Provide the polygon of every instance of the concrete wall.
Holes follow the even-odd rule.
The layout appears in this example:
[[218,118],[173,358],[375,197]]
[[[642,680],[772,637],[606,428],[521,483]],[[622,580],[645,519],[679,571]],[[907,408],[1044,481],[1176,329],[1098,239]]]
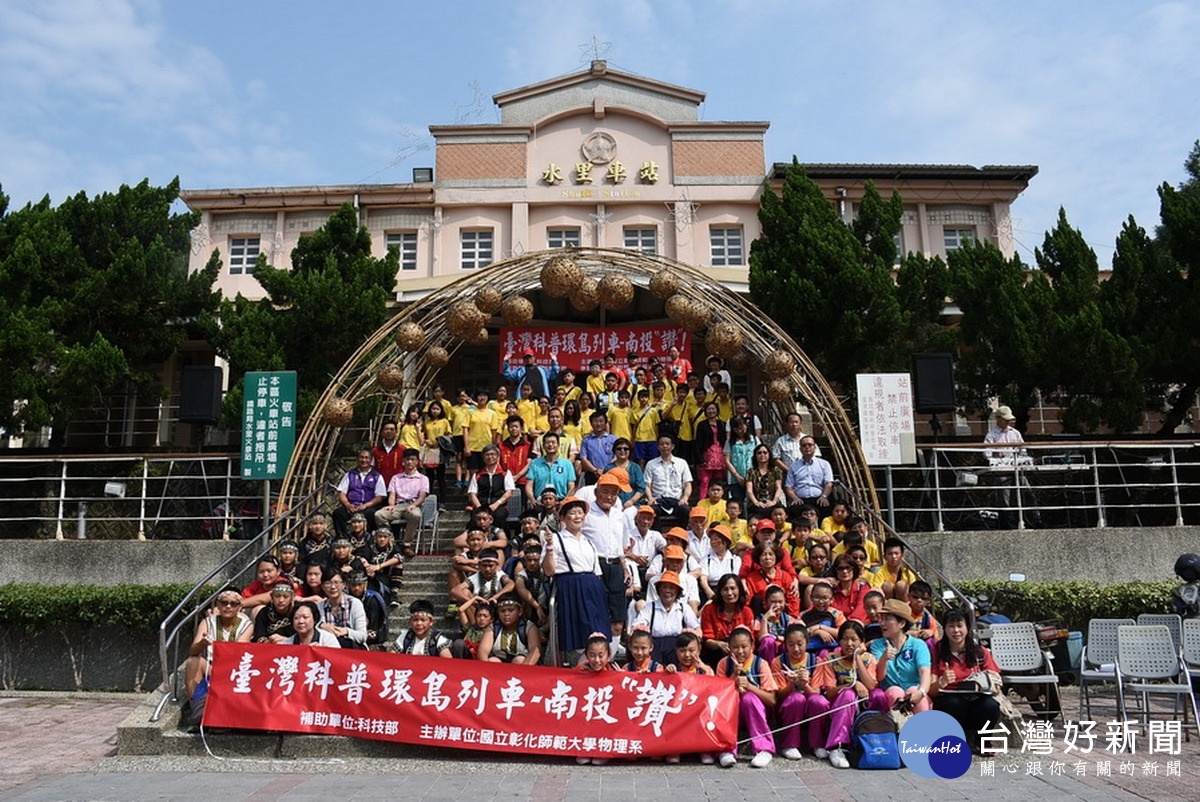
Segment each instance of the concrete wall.
[[1164,528],[1145,527],[1077,530],[971,531],[967,532],[915,533],[903,536],[910,545],[953,582],[968,579],[1006,579],[1011,572],[1023,572],[1029,582],[1072,580],[1091,580],[1106,584],[1134,581],[1174,580],[1173,565],[1179,554],[1190,551],[1200,553],[1200,527]]
[[198,541],[22,540],[0,540],[0,583],[77,584],[107,586],[122,584],[194,584],[243,545],[244,541]]

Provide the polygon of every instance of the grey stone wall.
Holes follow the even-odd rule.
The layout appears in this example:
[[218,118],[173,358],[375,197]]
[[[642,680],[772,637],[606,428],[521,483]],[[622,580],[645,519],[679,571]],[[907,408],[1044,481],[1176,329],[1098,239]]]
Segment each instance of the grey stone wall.
[[0,539],[0,583],[76,584],[106,586],[121,584],[195,584],[243,545],[243,541],[196,541],[24,540]]

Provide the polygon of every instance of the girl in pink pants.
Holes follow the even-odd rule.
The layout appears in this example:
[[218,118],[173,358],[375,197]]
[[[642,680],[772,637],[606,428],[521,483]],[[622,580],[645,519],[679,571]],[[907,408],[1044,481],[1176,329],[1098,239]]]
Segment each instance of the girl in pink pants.
[[863,645],[863,626],[856,621],[848,620],[840,628],[838,634],[839,648],[830,655],[830,662],[817,666],[813,683],[820,691],[810,697],[804,717],[812,719],[809,728],[809,742],[819,760],[827,758],[837,768],[849,768],[849,762],[844,749],[851,741],[851,727],[861,701],[877,690],[875,660]]
[[[752,633],[747,627],[738,626],[732,631],[728,639],[730,654],[718,663],[717,676],[733,678],[736,683],[739,694],[739,721],[750,736],[751,744],[755,753],[751,763],[751,768],[765,768],[771,761],[775,751],[775,745],[768,719],[768,710],[775,706],[777,686],[775,676],[768,662],[754,654],[754,642]],[[730,769],[736,762],[736,753],[727,751],[719,756],[720,766]]]

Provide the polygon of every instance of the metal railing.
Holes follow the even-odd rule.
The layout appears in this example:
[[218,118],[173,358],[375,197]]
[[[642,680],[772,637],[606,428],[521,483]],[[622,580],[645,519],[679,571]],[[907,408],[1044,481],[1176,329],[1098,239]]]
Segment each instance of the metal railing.
[[[259,560],[271,551],[279,541],[288,539],[299,540],[303,534],[309,520],[321,510],[327,488],[322,484],[294,504],[290,514],[272,522],[269,526],[249,540],[196,584],[164,619],[159,625],[159,654],[162,677],[161,691],[163,695],[159,701],[151,718],[151,722],[157,722],[167,702],[178,701],[179,677],[182,662],[181,651],[188,645],[196,624],[209,610],[221,589],[228,586],[242,587],[252,581]],[[219,576],[226,579],[214,590],[204,593]]]
[[876,479],[885,503],[883,513],[891,527],[900,531],[950,531],[991,529],[1060,528],[1102,528],[1112,526],[1145,526],[1174,527],[1200,524],[1200,444],[1186,441],[1091,442],[1064,440],[1056,442],[1001,445],[962,444],[918,447],[918,465],[876,469]]
[[28,456],[0,456],[0,537],[64,537],[120,539],[220,538],[228,536],[230,527],[243,526],[239,538],[254,534],[245,528],[261,529],[262,481],[243,481],[239,475],[239,454],[167,454],[107,456],[82,455]]

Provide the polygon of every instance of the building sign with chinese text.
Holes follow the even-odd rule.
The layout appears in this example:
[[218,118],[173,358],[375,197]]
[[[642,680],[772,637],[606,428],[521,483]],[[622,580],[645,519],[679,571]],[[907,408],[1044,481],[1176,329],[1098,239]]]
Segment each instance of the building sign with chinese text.
[[732,750],[738,734],[738,692],[732,679],[666,673],[638,674],[615,671],[596,673],[378,652],[305,646],[214,642],[214,661],[203,720],[204,726],[347,735],[399,742],[480,750],[599,757],[629,757]]
[[606,353],[613,352],[623,364],[626,354],[635,353],[641,360],[650,359],[665,360],[669,358],[668,351],[674,345],[686,356],[691,352],[691,334],[680,326],[662,325],[658,326],[623,326],[598,328],[501,328],[500,333],[500,352],[514,354],[518,364],[524,350],[533,350],[538,364],[548,364],[551,352],[557,352],[560,366],[583,371],[591,359],[602,359]]
[[241,456],[241,479],[278,479],[284,476],[293,453],[295,443],[297,379],[294,371],[246,373],[244,382],[242,451]]
[[859,434],[862,451],[869,466],[903,464],[902,441],[914,434],[913,403],[910,374],[905,373],[886,373],[882,374],[857,374],[859,419]]

